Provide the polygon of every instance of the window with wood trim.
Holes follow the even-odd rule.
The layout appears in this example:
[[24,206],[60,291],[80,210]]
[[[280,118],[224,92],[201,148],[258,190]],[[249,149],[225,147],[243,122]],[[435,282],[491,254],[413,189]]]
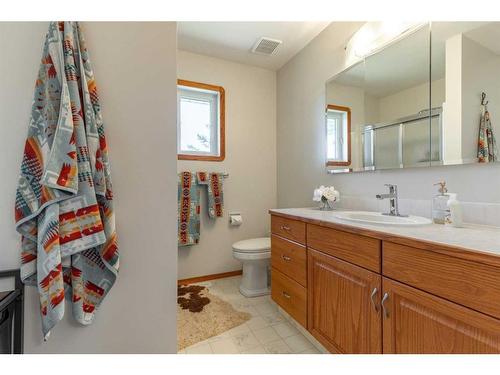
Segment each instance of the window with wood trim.
[[350,142],[351,136],[351,111],[349,107],[347,107],[329,104],[326,109],[326,126],[327,160],[326,164],[329,166],[347,166],[351,164],[351,146]]
[[178,92],[177,105],[178,114],[177,125],[177,138],[178,160],[191,160],[222,161],[225,157],[225,94],[224,87],[179,79],[177,83]]

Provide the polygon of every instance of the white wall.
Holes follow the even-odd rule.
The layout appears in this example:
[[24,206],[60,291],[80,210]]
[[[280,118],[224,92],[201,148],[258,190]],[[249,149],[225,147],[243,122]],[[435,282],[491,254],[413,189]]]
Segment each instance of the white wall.
[[[276,159],[276,73],[268,70],[178,50],[178,78],[223,86],[226,94],[226,157],[223,162],[189,161],[182,160],[178,162],[178,170],[228,172],[230,177],[224,180],[224,217],[213,220],[208,218],[206,204],[206,194],[202,189],[201,214],[201,236],[199,245],[179,248],[179,259],[178,270],[180,279],[230,271],[241,269],[241,263],[233,258],[231,244],[242,239],[267,236],[269,231],[268,209],[277,206]],[[234,211],[242,213],[244,222],[240,227],[229,227],[228,213]]]
[[[107,132],[115,197],[116,220],[120,251],[120,272],[117,282],[103,303],[92,326],[84,327],[76,324],[67,310],[64,320],[55,327],[48,342],[42,342],[37,291],[27,287],[25,322],[25,352],[30,353],[171,353],[176,352],[176,143],[176,23],[129,23],[105,22],[100,23],[82,23],[100,92],[103,115]],[[28,123],[35,80],[41,55],[42,45],[48,24],[44,23],[0,23],[0,49],[5,52],[0,60],[0,74],[2,81],[0,88],[0,149],[2,153],[0,160],[1,180],[0,193],[0,270],[19,267],[19,239],[14,229],[13,209],[16,185]]]
[[488,110],[490,114],[493,131],[498,142],[500,137],[500,57],[481,45],[464,36],[462,48],[462,129],[462,157],[466,160],[476,160],[477,156],[477,141],[481,108],[480,104],[481,100],[481,94],[483,91],[487,94]]
[[[359,26],[359,23],[333,23],[320,34],[304,49],[278,71],[277,81],[278,89],[278,124],[277,128],[278,150],[278,206],[283,207],[311,206],[312,189],[321,184],[334,184],[347,199],[354,208],[369,199],[370,208],[376,208],[380,204],[373,199],[376,194],[385,191],[384,183],[398,184],[401,197],[409,202],[406,208],[409,212],[421,213],[421,207],[425,207],[425,213],[430,211],[429,201],[435,193],[432,183],[444,178],[448,183],[450,191],[459,193],[459,198],[472,203],[466,208],[466,219],[474,209],[479,216],[500,211],[500,164],[492,165],[472,165],[369,172],[338,175],[326,175],[324,163],[325,148],[324,129],[325,82],[340,71],[344,65],[344,49],[345,42]],[[497,205],[477,205],[476,202],[491,202]],[[497,213],[497,225],[500,225],[500,218]],[[386,201],[381,203],[385,208]]]

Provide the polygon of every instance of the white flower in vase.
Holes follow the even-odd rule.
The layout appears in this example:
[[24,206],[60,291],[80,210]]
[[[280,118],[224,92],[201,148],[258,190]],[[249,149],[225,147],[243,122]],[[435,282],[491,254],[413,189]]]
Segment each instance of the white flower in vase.
[[332,186],[326,187],[322,185],[318,188],[314,190],[313,197],[313,201],[322,203],[320,209],[325,210],[329,210],[333,209],[333,204],[338,201],[340,197],[340,193]]
[[322,192],[323,185],[322,187],[315,189],[313,195],[313,201],[317,202],[321,202],[321,200],[323,196],[323,190]]

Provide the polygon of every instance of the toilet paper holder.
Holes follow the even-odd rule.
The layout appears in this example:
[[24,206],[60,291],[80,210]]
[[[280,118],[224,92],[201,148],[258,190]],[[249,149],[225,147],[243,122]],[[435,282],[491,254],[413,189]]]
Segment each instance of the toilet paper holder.
[[230,212],[229,215],[229,222],[230,226],[240,226],[242,223],[242,216],[240,212]]

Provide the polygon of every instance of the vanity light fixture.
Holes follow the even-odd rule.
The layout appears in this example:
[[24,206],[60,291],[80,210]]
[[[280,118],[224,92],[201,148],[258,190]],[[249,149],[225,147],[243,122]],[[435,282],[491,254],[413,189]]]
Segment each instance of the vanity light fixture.
[[376,22],[367,22],[354,34],[348,42],[345,48],[346,52],[346,61],[348,66],[362,59],[376,50],[402,37],[402,36],[419,28],[426,23],[419,22],[399,21],[380,21]]

